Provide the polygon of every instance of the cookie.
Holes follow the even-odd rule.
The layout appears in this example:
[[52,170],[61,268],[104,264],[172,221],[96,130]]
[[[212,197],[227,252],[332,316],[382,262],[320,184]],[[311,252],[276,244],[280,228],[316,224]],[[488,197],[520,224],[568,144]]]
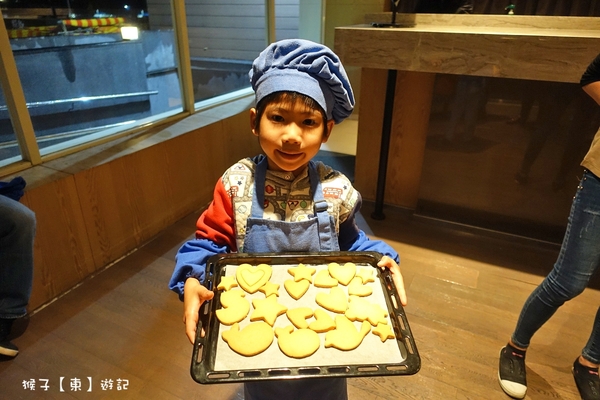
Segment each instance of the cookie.
[[347,318],[352,321],[368,321],[371,325],[376,326],[380,323],[387,324],[387,318],[388,314],[386,310],[385,310],[377,304],[371,303],[362,297],[354,296],[350,296],[349,299],[348,309],[344,312]]
[[363,284],[366,284],[370,282],[375,282],[375,280],[373,276],[374,268],[358,268],[357,272],[356,273],[356,277],[360,277],[362,281]]
[[362,279],[356,275],[352,280],[348,286],[348,294],[357,296],[364,297],[370,296],[373,292],[373,288],[371,286],[364,284]]
[[265,298],[273,294],[277,296],[279,296],[279,289],[280,285],[269,281],[266,284],[258,289],[261,292],[265,294]]
[[310,282],[306,280],[301,280],[297,282],[291,279],[284,282],[284,286],[289,295],[296,300],[299,300],[308,290],[310,286]]
[[288,308],[282,304],[277,302],[277,296],[272,295],[262,299],[254,299],[252,302],[254,309],[250,316],[250,321],[257,321],[261,320],[265,322],[271,326],[273,326],[277,317],[286,312]]
[[308,328],[308,324],[307,319],[313,316],[313,312],[312,308],[308,307],[297,307],[299,308],[288,309],[286,314],[291,323],[298,329],[304,329]]
[[347,309],[348,304],[347,300],[346,295],[343,290],[339,287],[332,287],[329,293],[320,292],[316,294],[315,300],[317,304],[326,309],[333,312],[340,313],[345,313]]
[[235,280],[235,276],[223,276],[220,281],[218,286],[217,287],[218,290],[223,290],[228,291],[234,287],[237,287],[238,285]]
[[273,330],[269,324],[262,322],[251,323],[241,330],[238,323],[233,324],[230,330],[222,332],[222,337],[232,350],[241,355],[249,357],[257,355],[263,352],[270,346],[274,339]]
[[349,284],[354,277],[356,273],[356,266],[354,263],[348,262],[343,265],[334,262],[329,264],[328,265],[328,270],[330,275],[334,278],[340,283],[345,286]]
[[314,275],[316,271],[316,268],[307,267],[303,264],[299,264],[297,267],[289,268],[288,271],[294,278],[294,282],[298,282],[304,279],[312,283],[312,275]]
[[342,315],[339,315],[335,317],[336,329],[327,332],[325,336],[325,347],[327,348],[332,347],[346,351],[352,350],[358,347],[369,332],[371,327],[368,322],[363,321],[359,331],[352,322],[346,317]]
[[255,266],[245,263],[238,266],[236,272],[236,279],[238,284],[242,289],[251,294],[255,293],[260,288],[264,286],[270,279],[272,272],[272,267],[266,264],[260,264]]
[[278,345],[281,351],[286,355],[293,358],[305,358],[315,353],[320,346],[320,339],[317,333],[309,329],[299,329],[294,331],[293,326],[290,325],[284,328],[275,328],[275,334],[278,339]]
[[309,324],[309,329],[310,329],[318,333],[323,333],[331,330],[336,327],[334,319],[325,311],[318,307],[314,312],[314,318],[316,319]]
[[222,292],[220,295],[220,302],[223,308],[216,310],[216,315],[220,322],[225,325],[230,325],[242,321],[248,315],[250,308],[250,304],[248,300],[244,299],[245,293],[239,289]]
[[379,323],[372,331],[372,333],[379,336],[381,341],[381,342],[385,342],[387,339],[391,339],[395,338],[395,336],[390,326],[386,324],[383,324]]
[[320,288],[330,288],[338,285],[338,281],[330,275],[328,270],[326,269],[321,269],[317,274],[314,279],[314,286]]

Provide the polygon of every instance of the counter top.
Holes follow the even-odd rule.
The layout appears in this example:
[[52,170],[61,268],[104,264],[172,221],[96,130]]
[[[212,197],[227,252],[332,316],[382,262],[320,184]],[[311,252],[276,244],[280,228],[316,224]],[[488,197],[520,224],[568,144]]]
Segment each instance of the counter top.
[[[600,50],[600,19],[589,17],[560,17],[495,15],[397,14],[396,23],[410,25],[412,27],[373,27],[370,23],[336,28],[334,49],[345,65],[372,68],[510,78],[578,83],[583,71]],[[365,21],[390,23],[391,13],[366,15]]]

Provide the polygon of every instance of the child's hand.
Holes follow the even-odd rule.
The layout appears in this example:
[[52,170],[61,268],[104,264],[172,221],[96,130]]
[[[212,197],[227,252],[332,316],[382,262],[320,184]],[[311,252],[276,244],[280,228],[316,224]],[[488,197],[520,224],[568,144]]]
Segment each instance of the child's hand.
[[202,285],[200,283],[196,278],[189,278],[185,281],[184,288],[184,314],[183,321],[185,325],[185,331],[191,343],[194,344],[196,336],[196,332],[200,307],[204,301],[211,300],[215,294]]
[[389,268],[395,285],[399,296],[400,296],[400,301],[403,306],[407,306],[407,298],[402,275],[399,267],[397,263],[393,259],[388,256],[383,256],[377,265],[380,267],[384,267]]

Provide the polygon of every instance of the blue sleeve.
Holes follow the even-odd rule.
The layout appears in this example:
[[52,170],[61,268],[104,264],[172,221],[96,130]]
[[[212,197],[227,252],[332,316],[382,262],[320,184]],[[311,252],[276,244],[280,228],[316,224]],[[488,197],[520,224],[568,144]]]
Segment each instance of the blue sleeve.
[[[390,246],[386,243],[380,240],[370,240],[362,230],[357,225],[355,219],[355,213],[354,211],[348,219],[341,224],[340,223],[338,242],[339,240],[340,250],[345,251],[375,251],[388,256],[395,260],[399,265],[399,254]],[[355,208],[356,211],[359,208]]]
[[183,300],[184,285],[187,278],[192,277],[196,277],[201,283],[205,277],[206,263],[211,256],[218,254],[228,253],[230,249],[226,246],[219,246],[207,239],[195,239],[187,242],[179,249],[176,258],[176,264],[171,278],[169,284],[169,288],[178,294],[180,299]]

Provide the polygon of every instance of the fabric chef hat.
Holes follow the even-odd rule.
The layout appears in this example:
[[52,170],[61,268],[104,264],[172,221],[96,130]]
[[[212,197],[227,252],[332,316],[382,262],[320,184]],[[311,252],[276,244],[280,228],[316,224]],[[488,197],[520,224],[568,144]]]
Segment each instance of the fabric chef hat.
[[266,96],[274,92],[291,91],[306,95],[312,98],[325,110],[328,120],[333,119],[337,125],[351,114],[355,104],[353,92],[347,75],[338,57],[326,46],[306,40],[298,39],[290,39],[276,42],[268,46],[254,61],[249,73],[250,81],[256,95],[256,103]]

